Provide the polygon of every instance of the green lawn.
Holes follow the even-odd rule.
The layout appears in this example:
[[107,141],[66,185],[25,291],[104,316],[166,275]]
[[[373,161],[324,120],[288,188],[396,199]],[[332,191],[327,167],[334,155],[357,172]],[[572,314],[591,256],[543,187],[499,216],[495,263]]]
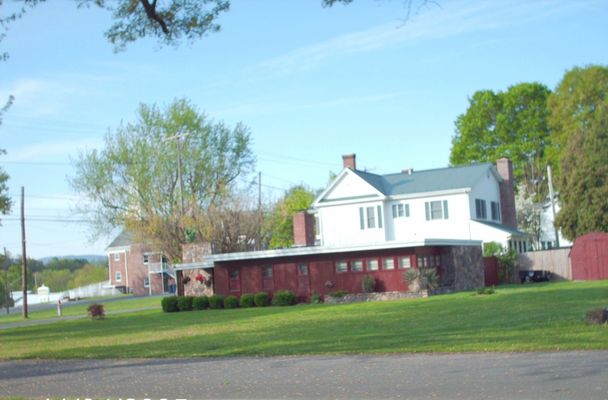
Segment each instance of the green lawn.
[[481,296],[468,292],[439,296],[423,299],[341,305],[302,305],[298,306],[187,312],[167,314],[154,310],[115,315],[101,321],[79,320],[0,331],[0,357],[5,359],[26,358],[205,357],[248,355],[345,354],[362,353],[518,351],[593,349],[608,349],[608,327],[588,325],[584,322],[584,314],[589,309],[608,306],[608,281],[570,282],[499,287],[496,294]]
[[[154,306],[160,308],[160,298],[156,297],[139,297],[126,296],[118,299],[119,301],[110,301],[117,300],[117,297],[103,298],[98,298],[94,301],[104,304],[105,312],[113,312]],[[63,304],[62,316],[87,315],[87,308],[89,304],[74,304],[66,301]],[[55,307],[51,308],[53,309],[32,311],[29,314],[29,320],[52,319],[57,317],[57,312]],[[11,309],[11,313],[7,315],[3,307],[0,311],[0,324],[23,321],[20,309],[16,311]]]

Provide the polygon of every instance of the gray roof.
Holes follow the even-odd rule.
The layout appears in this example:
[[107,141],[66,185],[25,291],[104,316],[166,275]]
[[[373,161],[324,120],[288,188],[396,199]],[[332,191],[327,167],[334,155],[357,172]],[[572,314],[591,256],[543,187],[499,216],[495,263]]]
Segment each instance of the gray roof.
[[379,175],[358,170],[352,170],[354,172],[372,186],[385,195],[391,196],[459,189],[469,188],[473,187],[480,178],[489,171],[495,168],[493,164],[489,163],[483,163],[464,166],[452,167],[437,169],[414,171],[410,174],[405,172],[383,175]]
[[108,245],[107,249],[112,248],[129,246],[133,244],[133,236],[132,232],[131,232],[124,230]]

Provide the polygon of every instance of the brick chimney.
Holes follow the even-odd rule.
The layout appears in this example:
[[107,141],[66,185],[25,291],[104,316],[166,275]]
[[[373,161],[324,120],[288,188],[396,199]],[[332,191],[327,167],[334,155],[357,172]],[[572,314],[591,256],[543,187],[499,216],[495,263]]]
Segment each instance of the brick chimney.
[[356,170],[356,154],[352,153],[354,154],[350,154],[344,155],[342,156],[343,162],[343,166],[344,168],[348,168],[352,170]]
[[499,184],[500,194],[502,224],[515,228],[517,228],[517,222],[515,202],[515,193],[514,188],[515,184],[513,174],[513,169],[511,160],[507,158],[500,158],[496,163],[497,171],[504,181]]
[[315,242],[314,216],[309,214],[305,211],[301,211],[293,215],[293,230],[294,246],[298,247],[313,246]]

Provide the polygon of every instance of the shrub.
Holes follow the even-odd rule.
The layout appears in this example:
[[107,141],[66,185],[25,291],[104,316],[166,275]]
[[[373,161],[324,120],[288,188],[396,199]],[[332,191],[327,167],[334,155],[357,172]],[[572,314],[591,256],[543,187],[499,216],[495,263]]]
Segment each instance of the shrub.
[[478,295],[490,295],[495,293],[495,288],[493,287],[479,287],[481,288],[477,288],[476,291]]
[[105,316],[104,306],[101,304],[94,303],[90,305],[89,305],[87,309],[87,311],[91,318],[95,320],[96,319],[103,319]]
[[161,305],[164,312],[175,312],[179,311],[178,304],[178,297],[176,296],[167,296],[169,297],[164,297],[161,301]]
[[272,299],[272,306],[283,306],[294,305],[297,303],[297,299],[294,293],[288,290],[282,290],[284,291],[279,291],[275,293]]
[[311,295],[310,299],[310,303],[313,304],[320,304],[322,301],[321,295],[318,293],[314,293],[314,291]]
[[226,296],[223,301],[224,308],[229,309],[237,308],[239,303],[237,297],[232,295],[228,295],[230,296]]
[[255,307],[254,296],[253,294],[246,293],[248,294],[243,294],[240,298],[239,303],[240,307],[244,308]]
[[204,296],[194,297],[194,298],[192,302],[193,309],[196,310],[203,310],[208,308],[209,306],[209,299],[208,297],[203,295]]
[[367,293],[371,293],[374,292],[376,283],[374,276],[368,275],[363,278],[363,279],[361,284],[363,292]]
[[433,290],[439,288],[439,277],[435,268],[420,268],[420,278],[419,276],[420,284],[420,288],[423,290]]
[[346,290],[339,290],[337,291],[336,291],[329,293],[329,296],[337,298],[341,298],[350,293]]
[[259,292],[254,295],[254,302],[256,306],[260,307],[269,306],[270,304],[270,300],[269,296],[267,292]]
[[223,305],[223,300],[224,300],[223,296],[219,295],[213,295],[209,297],[209,308],[212,309],[221,309]]
[[194,297],[192,296],[178,296],[177,301],[177,306],[180,312],[181,311],[191,311],[193,308],[193,301]]

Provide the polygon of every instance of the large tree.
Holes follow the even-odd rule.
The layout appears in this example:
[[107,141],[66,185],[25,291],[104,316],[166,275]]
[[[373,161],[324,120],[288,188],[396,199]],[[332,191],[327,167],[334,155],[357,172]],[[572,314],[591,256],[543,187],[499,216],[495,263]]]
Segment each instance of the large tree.
[[547,121],[548,114],[547,101],[550,92],[547,87],[539,83],[523,83],[509,87],[505,92],[494,92],[490,90],[482,90],[475,93],[469,100],[469,108],[456,119],[456,131],[452,141],[452,147],[450,155],[450,164],[455,165],[468,164],[474,162],[494,162],[503,156],[512,159],[515,179],[526,192],[526,197],[533,197],[537,200],[542,200],[546,194],[545,168],[546,164],[546,151],[550,144],[550,132]]
[[285,248],[293,245],[293,217],[295,213],[308,209],[314,200],[314,193],[309,189],[301,185],[290,188],[280,200],[275,205],[268,220],[266,229],[269,233],[270,239],[269,248]]
[[560,210],[555,225],[562,229],[563,236],[571,240],[590,231],[601,231],[608,232],[608,130],[608,66],[590,66],[585,68],[574,68],[568,71],[549,99],[550,121],[556,146],[551,155],[551,159],[557,166],[557,185],[559,192]]
[[248,129],[240,123],[231,129],[221,122],[214,123],[185,99],[179,99],[162,110],[155,106],[140,105],[137,123],[123,124],[113,132],[107,134],[104,148],[81,154],[76,164],[76,175],[71,181],[74,189],[87,197],[90,202],[85,208],[93,217],[97,233],[107,232],[120,226],[130,229],[139,240],[147,240],[175,260],[181,258],[181,245],[186,241],[186,232],[209,232],[207,213],[213,208],[219,206],[235,187],[237,178],[249,172],[254,163],[254,157],[250,149],[250,135]]

